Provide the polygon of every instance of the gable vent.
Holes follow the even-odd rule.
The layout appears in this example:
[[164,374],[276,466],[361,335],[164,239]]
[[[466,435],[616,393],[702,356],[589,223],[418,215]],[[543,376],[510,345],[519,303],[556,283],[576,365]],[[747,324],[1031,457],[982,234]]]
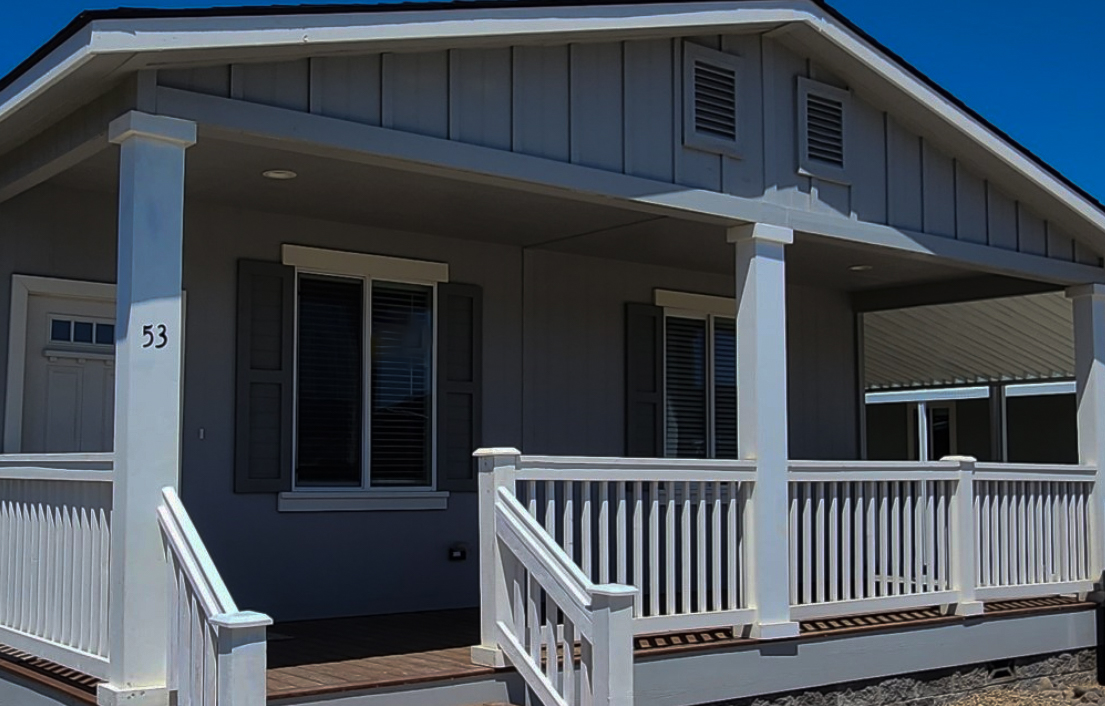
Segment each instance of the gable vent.
[[693,76],[694,88],[694,129],[698,133],[735,142],[737,135],[736,100],[736,70],[696,58],[694,62]]
[[844,102],[810,92],[806,94],[806,137],[808,155],[810,159],[841,168],[844,168]]

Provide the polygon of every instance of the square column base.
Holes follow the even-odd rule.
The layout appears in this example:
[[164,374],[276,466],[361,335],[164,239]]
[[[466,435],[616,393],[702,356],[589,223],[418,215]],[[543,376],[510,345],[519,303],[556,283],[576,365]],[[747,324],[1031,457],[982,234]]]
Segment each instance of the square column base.
[[965,616],[975,616],[984,614],[984,603],[980,601],[966,601],[947,606],[945,612],[950,615]]
[[497,668],[502,668],[506,666],[504,653],[499,648],[481,645],[471,647],[470,652],[471,661],[476,665]]
[[170,702],[169,691],[166,687],[149,687],[129,689],[121,689],[109,684],[104,683],[97,686],[97,706],[168,706]]
[[752,625],[749,631],[749,637],[762,640],[771,640],[798,637],[800,633],[800,623],[792,621],[784,621],[786,622],[766,623],[756,623]]

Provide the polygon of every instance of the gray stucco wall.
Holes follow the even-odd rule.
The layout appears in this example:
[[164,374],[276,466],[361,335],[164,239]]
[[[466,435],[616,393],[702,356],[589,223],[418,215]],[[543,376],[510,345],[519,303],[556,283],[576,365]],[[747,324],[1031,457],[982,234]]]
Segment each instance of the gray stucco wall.
[[[233,493],[236,262],[241,258],[279,260],[282,242],[449,262],[451,280],[484,287],[485,444],[521,447],[525,452],[618,455],[624,452],[624,304],[650,301],[655,287],[729,296],[734,292],[731,277],[494,244],[391,231],[192,203],[187,209],[184,280],[187,297],[182,498],[239,604],[286,619],[471,606],[478,601],[476,495],[453,493],[446,511],[390,512],[278,513],[275,496]],[[856,443],[852,314],[845,294],[790,285],[791,455],[804,458],[854,458]],[[115,196],[43,186],[0,206],[0,329],[6,332],[12,272],[81,279],[114,280]],[[447,546],[461,540],[473,548],[466,562],[447,562]],[[0,345],[0,366],[6,366],[7,344]]]

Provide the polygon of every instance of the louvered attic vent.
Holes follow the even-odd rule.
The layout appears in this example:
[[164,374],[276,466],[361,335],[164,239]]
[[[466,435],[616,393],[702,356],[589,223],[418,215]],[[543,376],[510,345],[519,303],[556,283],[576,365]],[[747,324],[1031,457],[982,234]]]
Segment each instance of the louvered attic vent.
[[844,107],[843,102],[812,93],[806,93],[806,136],[809,159],[821,162],[840,168],[844,168]]
[[696,132],[724,139],[736,141],[736,73],[733,69],[724,67],[699,59],[694,59],[694,124]]
[[739,57],[695,44],[684,43],[684,142],[686,146],[706,151],[736,155],[739,134],[738,115],[738,86]]

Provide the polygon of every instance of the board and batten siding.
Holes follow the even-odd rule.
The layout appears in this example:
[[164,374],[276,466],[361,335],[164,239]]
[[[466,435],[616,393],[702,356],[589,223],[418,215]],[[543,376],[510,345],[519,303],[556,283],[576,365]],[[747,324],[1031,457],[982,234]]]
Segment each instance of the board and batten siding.
[[[728,297],[734,297],[734,277],[542,250],[526,250],[524,257],[524,427],[523,447],[528,453],[609,456],[619,456],[625,453],[625,312],[626,302],[651,303],[656,288]],[[789,445],[792,459],[850,459],[858,457],[854,318],[848,294],[794,283],[787,287]]]
[[[778,42],[754,33],[553,45],[535,45],[356,55],[159,71],[161,85],[500,149],[696,188],[761,199],[790,208],[844,215],[850,218],[1052,258],[1096,265],[1100,256],[926,138],[911,132],[899,119],[853,94],[847,130],[847,184],[798,173],[797,80],[804,77],[842,88],[848,87],[828,70]],[[738,77],[738,128],[741,134],[740,155],[720,155],[683,146],[682,45],[686,41],[742,57]]]

